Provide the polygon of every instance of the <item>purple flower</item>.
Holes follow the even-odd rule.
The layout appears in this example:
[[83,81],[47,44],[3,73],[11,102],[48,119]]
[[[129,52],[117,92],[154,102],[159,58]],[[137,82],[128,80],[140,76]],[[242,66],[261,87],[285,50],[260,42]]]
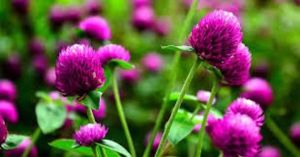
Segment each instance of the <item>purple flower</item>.
[[17,94],[16,86],[15,85],[12,81],[3,79],[1,80],[0,81],[0,100],[2,100],[13,101],[11,102],[15,101]]
[[1,116],[0,117],[0,145],[4,143],[5,143],[8,133],[7,128],[5,122]]
[[158,72],[162,69],[164,62],[161,56],[162,55],[160,55],[156,53],[149,53],[143,57],[142,62],[143,65],[148,71],[153,72]]
[[[5,156],[8,157],[21,157],[23,153],[26,149],[28,147],[31,145],[31,140],[28,138],[24,139],[21,143],[21,144],[18,145],[18,147],[12,150],[5,151]],[[30,152],[28,156],[29,157],[38,157],[38,152],[36,146],[33,146],[33,147]]]
[[63,7],[56,5],[52,7],[49,14],[49,18],[51,26],[56,30],[61,27],[66,20],[66,14]]
[[268,62],[266,61],[260,61],[258,64],[253,67],[253,76],[255,76],[265,78],[267,77],[270,71],[270,66]]
[[294,124],[293,124],[290,129],[290,137],[295,144],[300,147],[300,124],[299,122]]
[[[209,91],[201,90],[200,89],[197,93],[197,97],[200,102],[204,104],[206,104],[209,100],[209,98],[211,94]],[[213,104],[214,104],[216,100],[214,97],[213,100]]]
[[151,4],[151,0],[132,0],[133,6],[134,8],[138,8],[144,6],[150,6]]
[[51,86],[55,86],[56,76],[55,72],[55,68],[51,67],[52,68],[49,68],[46,72],[44,79],[47,85]]
[[139,30],[144,30],[152,28],[154,24],[155,17],[154,12],[152,8],[153,7],[147,6],[141,6],[143,7],[136,8],[133,13],[133,18],[132,20],[133,26]]
[[260,129],[252,119],[248,116],[240,114],[231,114],[226,116],[222,119],[208,121],[207,132],[215,146],[222,150],[224,157],[236,157],[238,156],[253,157],[257,154],[259,147],[259,142],[261,141],[262,137],[260,133]]
[[[158,132],[155,136],[152,147],[153,152],[154,151],[156,151],[160,143],[162,137],[162,133],[160,132]],[[146,146],[149,142],[151,134],[151,132],[149,132],[146,136],[145,144]]]
[[237,49],[235,54],[228,59],[220,68],[226,82],[230,85],[234,86],[238,86],[243,84],[249,79],[251,62],[251,55],[248,50],[248,49],[244,44],[240,44]]
[[136,69],[124,70],[120,70],[120,78],[127,83],[133,84],[137,82],[140,78],[140,74],[138,70],[135,68]]
[[108,130],[104,125],[98,124],[86,124],[88,125],[81,126],[79,130],[74,134],[74,138],[77,144],[84,146],[90,146],[95,143],[98,142],[100,142],[106,135],[108,131]]
[[48,60],[46,56],[44,55],[37,55],[35,56],[34,57],[32,63],[34,68],[36,71],[40,76],[44,76],[48,68]]
[[226,115],[227,114],[243,114],[249,116],[252,120],[256,122],[257,126],[262,126],[264,122],[264,117],[262,108],[257,104],[253,101],[248,99],[243,98],[239,98],[237,99],[231,103],[227,109]]
[[86,45],[80,45],[76,44],[71,46],[70,46],[61,52],[57,60],[56,65],[56,86],[59,91],[65,96],[73,96],[77,95],[82,96],[87,93],[99,87],[103,84],[105,80],[104,71],[99,60],[95,51],[90,47]]
[[275,147],[271,146],[265,146],[261,148],[261,150],[256,157],[281,157],[281,154],[279,149]]
[[31,0],[12,0],[12,5],[14,10],[21,15],[26,15],[28,12],[30,1]]
[[96,15],[100,13],[102,10],[102,4],[98,1],[100,0],[88,0],[86,4],[86,6],[88,14],[92,15]]
[[216,66],[221,65],[235,53],[237,49],[239,44],[242,40],[242,36],[241,27],[239,22],[237,18],[232,13],[220,10],[217,10],[205,16],[193,29],[190,35],[189,40],[190,43],[200,57],[205,60]]
[[6,121],[10,123],[15,123],[13,124],[17,123],[19,118],[17,110],[14,104],[8,101],[2,100],[0,100],[0,114]]
[[79,29],[80,29],[86,33],[88,35],[98,40],[102,40],[100,41],[106,40],[110,40],[111,38],[111,31],[109,26],[106,20],[103,18],[99,16],[91,16],[82,20],[79,24]]
[[81,15],[81,8],[80,8],[76,6],[71,6],[66,9],[67,11],[66,10],[65,20],[66,20],[72,23],[76,23],[80,21]]
[[261,105],[261,107],[265,109],[266,108],[272,104],[273,98],[273,94],[271,85],[265,80],[260,78],[252,78],[246,82],[243,86],[243,88],[244,92],[241,95],[241,97],[246,97],[244,98],[250,99]]
[[104,65],[108,63],[111,60],[116,59],[120,60],[129,61],[130,59],[130,55],[129,51],[124,48],[123,46],[114,44],[110,44],[103,46],[98,49],[97,52],[98,55],[102,64]]
[[31,40],[28,47],[29,47],[29,51],[31,55],[44,55],[45,53],[45,47],[42,41],[36,38],[35,38]]
[[6,77],[14,80],[20,78],[22,70],[21,57],[16,53],[11,55],[6,59],[8,60],[5,60],[1,67],[3,71],[3,73],[5,76]]
[[165,18],[160,18],[162,19],[157,19],[155,22],[153,27],[154,27],[153,29],[157,35],[162,36],[166,36],[170,31],[170,22],[169,20]]
[[194,134],[195,133],[198,133],[200,130],[202,125],[200,124],[196,124],[193,129]]

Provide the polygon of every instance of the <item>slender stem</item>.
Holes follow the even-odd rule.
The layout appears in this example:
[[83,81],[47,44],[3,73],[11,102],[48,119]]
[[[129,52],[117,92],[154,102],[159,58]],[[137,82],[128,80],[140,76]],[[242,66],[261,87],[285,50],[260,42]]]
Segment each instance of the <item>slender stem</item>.
[[196,147],[196,157],[200,157],[201,156],[201,152],[202,148],[204,135],[205,131],[205,127],[207,122],[208,117],[213,101],[214,98],[217,92],[218,88],[218,80],[216,76],[214,75],[213,79],[213,83],[211,91],[211,94],[208,101],[206,105],[206,108],[204,114],[203,120],[201,126],[201,128],[199,132],[199,138],[198,143]]
[[275,136],[286,148],[287,149],[295,156],[298,157],[300,157],[300,153],[296,146],[290,141],[290,140],[282,131],[273,120],[269,114],[267,114],[266,120],[266,124],[267,126],[270,130]]
[[[167,85],[167,89],[165,93],[165,98],[163,101],[162,106],[159,112],[154,128],[151,133],[149,141],[144,152],[143,157],[149,157],[154,140],[155,137],[158,131],[161,126],[162,121],[164,116],[167,109],[167,106],[170,94],[175,84],[177,76],[177,74],[178,73],[174,72],[178,65],[179,64],[180,56],[181,55],[179,51],[177,52],[176,52],[173,58],[172,65],[170,69],[171,72],[172,70],[171,74],[168,79],[169,80],[169,84]],[[191,7],[184,21],[184,24],[180,33],[178,40],[179,43],[183,43],[188,31],[190,28],[191,22],[195,15],[199,0],[193,0],[192,6]]]
[[204,108],[202,103],[199,103],[193,112],[191,118],[189,119],[193,120],[193,118],[197,115],[201,108]]
[[130,152],[132,156],[132,157],[136,157],[136,154],[134,146],[130,132],[127,124],[125,116],[121,102],[118,88],[117,79],[117,73],[115,70],[114,75],[112,78],[113,79],[112,82],[113,90],[116,103],[117,109],[120,119],[122,126],[124,130],[125,134],[128,144]]
[[87,110],[87,114],[88,118],[91,123],[97,123],[94,117],[92,110],[93,109],[89,106]]
[[25,151],[23,152],[22,157],[27,157],[30,153],[34,145],[40,136],[41,134],[41,132],[40,128],[37,127],[34,132],[31,138],[31,144],[27,147]]
[[100,154],[97,148],[97,145],[93,145],[92,148],[94,155],[94,157],[103,157],[102,155],[100,156]]
[[181,105],[183,101],[184,96],[186,92],[188,89],[193,77],[197,70],[198,61],[198,57],[195,57],[193,64],[190,70],[188,75],[185,80],[182,88],[178,99],[177,99],[176,103],[173,108],[170,116],[168,121],[167,122],[165,126],[165,130],[164,130],[160,144],[155,155],[155,157],[160,157],[162,154],[162,150],[167,140],[167,138],[169,134],[171,126],[174,120],[175,116]]

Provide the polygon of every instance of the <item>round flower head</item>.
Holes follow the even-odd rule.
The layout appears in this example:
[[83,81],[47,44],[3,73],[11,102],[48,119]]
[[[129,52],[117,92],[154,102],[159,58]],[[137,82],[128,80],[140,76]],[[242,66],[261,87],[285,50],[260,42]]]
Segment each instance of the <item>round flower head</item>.
[[88,124],[84,126],[81,126],[79,130],[74,134],[74,138],[77,144],[84,146],[90,146],[95,143],[98,142],[100,142],[106,135],[108,131],[108,130],[104,125],[98,124]]
[[300,147],[300,123],[295,123],[295,125],[294,123],[290,129],[290,137],[295,144]]
[[29,51],[31,55],[43,55],[45,52],[45,47],[42,41],[36,38],[35,38],[31,40],[28,47],[29,47]]
[[98,40],[102,40],[100,41],[106,40],[110,40],[111,38],[111,31],[109,26],[106,20],[103,18],[99,16],[91,16],[82,20],[79,24],[79,29],[85,32],[87,35],[92,37]]
[[237,18],[232,13],[220,10],[217,10],[205,16],[193,29],[190,35],[189,39],[190,45],[194,48],[196,52],[202,59],[206,60],[212,64],[216,66],[220,65],[229,58],[235,53],[238,46],[242,39],[242,34],[240,24]]
[[164,62],[162,58],[159,54],[155,53],[149,53],[143,57],[142,62],[143,65],[148,71],[153,72],[158,72],[162,69]]
[[[28,138],[24,139],[17,147],[17,148],[11,150],[5,151],[5,156],[8,157],[21,157],[24,152],[28,146],[29,147],[31,144],[31,140]],[[29,157],[38,157],[38,152],[36,146],[33,146],[28,156]]]
[[108,63],[110,61],[114,59],[122,60],[127,61],[129,61],[130,57],[130,54],[128,50],[127,50],[122,46],[114,44],[109,44],[104,46],[103,46],[98,49],[97,53],[99,57],[102,64],[104,65]]
[[7,136],[8,133],[7,128],[5,124],[5,122],[1,116],[0,117],[0,145],[4,143],[5,143]]
[[59,91],[65,96],[73,96],[77,95],[81,96],[99,87],[104,83],[105,79],[104,75],[104,71],[98,58],[96,54],[92,48],[86,45],[81,45],[75,44],[65,49],[60,53],[56,63],[56,86]]
[[132,84],[137,82],[140,78],[140,76],[139,72],[135,67],[134,69],[126,70],[120,70],[120,75],[121,79],[127,83],[128,83]]
[[28,12],[30,1],[31,0],[12,0],[12,5],[14,9],[18,14],[22,15],[26,15]]
[[256,157],[281,157],[281,154],[279,149],[275,147],[271,146],[265,146],[263,147],[262,147],[260,151]]
[[[200,102],[206,104],[209,100],[209,98],[211,94],[209,91],[201,90],[200,89],[197,93],[197,97]],[[216,100],[214,97],[213,100],[213,104],[214,104]]]
[[272,104],[273,98],[273,94],[271,86],[266,80],[259,78],[252,78],[246,82],[243,86],[243,88],[244,92],[241,95],[241,97],[246,97],[244,98],[250,99],[256,102],[261,105],[262,108],[266,108]]
[[[162,137],[162,133],[160,132],[158,132],[155,136],[152,147],[153,152],[154,151],[156,151],[160,143]],[[146,146],[149,142],[151,134],[151,132],[149,132],[146,136],[145,144]]]
[[153,9],[149,6],[143,6],[134,10],[133,14],[133,18],[132,20],[133,26],[139,30],[143,30],[152,28],[154,24],[154,21],[155,17]]
[[88,14],[92,15],[96,15],[99,14],[102,10],[102,4],[97,0],[88,0],[86,4],[86,6]]
[[13,101],[11,102],[15,101],[17,93],[16,87],[14,83],[9,80],[5,80],[4,79],[0,80],[0,100],[4,100]]
[[21,57],[17,54],[13,54],[11,55],[1,64],[3,73],[6,78],[9,78],[14,80],[20,78],[22,70]]
[[238,114],[236,113],[243,114],[248,116],[253,119],[252,120],[256,122],[257,126],[262,126],[264,121],[264,117],[262,108],[257,104],[253,101],[248,99],[243,98],[239,98],[237,99],[231,103],[227,109],[226,115],[227,114]]
[[234,86],[238,86],[244,84],[249,78],[251,62],[251,55],[248,50],[248,49],[244,44],[240,44],[237,49],[235,54],[228,59],[220,68],[226,82],[230,85]]
[[19,118],[17,110],[14,104],[8,101],[2,100],[0,100],[0,114],[7,122],[12,123],[16,123],[18,122],[18,118]]
[[52,67],[48,69],[45,75],[44,79],[47,85],[51,86],[55,86],[56,75],[55,72],[55,68]]
[[260,129],[252,119],[248,116],[240,114],[231,114],[226,116],[222,119],[220,119],[209,121],[206,130],[212,141],[215,146],[222,150],[224,157],[235,157],[239,156],[250,157],[255,157],[258,151],[259,147],[259,143],[263,137],[260,134]]

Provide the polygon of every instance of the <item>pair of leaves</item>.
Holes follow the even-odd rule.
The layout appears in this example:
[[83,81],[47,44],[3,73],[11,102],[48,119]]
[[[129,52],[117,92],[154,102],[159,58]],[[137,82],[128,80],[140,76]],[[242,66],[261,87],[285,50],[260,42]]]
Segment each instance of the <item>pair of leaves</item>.
[[[88,156],[92,156],[93,154],[91,147],[82,146],[78,147],[74,147],[74,145],[76,145],[75,141],[71,139],[59,139],[50,143],[50,146],[67,151],[77,152],[77,153]],[[127,157],[131,157],[131,156],[125,148],[124,148],[119,144],[115,142],[110,140],[105,139],[101,141],[103,142],[98,144],[97,144],[103,152],[104,153],[105,153],[107,157],[120,157],[119,153],[120,154],[123,155]]]
[[2,149],[6,150],[10,150],[16,148],[26,137],[27,139],[27,136],[19,135],[11,134],[10,136],[9,134],[5,142],[5,144],[4,142],[1,146]]

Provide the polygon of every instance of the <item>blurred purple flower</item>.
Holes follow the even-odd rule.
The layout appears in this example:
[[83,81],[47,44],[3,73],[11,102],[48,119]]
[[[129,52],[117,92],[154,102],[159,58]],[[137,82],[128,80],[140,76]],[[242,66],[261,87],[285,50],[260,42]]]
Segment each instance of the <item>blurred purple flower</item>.
[[152,7],[148,6],[141,6],[143,7],[136,8],[133,13],[132,21],[133,25],[136,29],[140,30],[140,31],[153,28],[153,27],[155,20],[155,15],[153,10]]
[[0,114],[5,120],[6,121],[10,123],[16,124],[18,122],[19,118],[18,112],[14,104],[11,102],[3,100],[0,100]]
[[74,138],[77,144],[84,146],[89,146],[97,142],[100,142],[106,135],[108,131],[108,130],[104,125],[98,124],[86,124],[88,125],[81,126],[79,130],[74,134]]
[[75,24],[79,22],[81,17],[82,11],[81,13],[81,8],[80,8],[77,6],[68,6],[70,7],[66,8],[65,19],[66,20],[72,23],[76,23]]
[[279,149],[275,147],[271,146],[265,146],[263,147],[262,147],[260,151],[256,157],[281,157],[281,154]]
[[160,19],[156,19],[153,28],[156,34],[160,36],[164,36],[168,35],[168,34],[170,31],[170,21],[166,18],[158,18]]
[[262,61],[258,63],[259,64],[254,65],[252,72],[253,76],[264,78],[266,78],[268,75],[270,71],[270,66],[268,62],[266,61]]
[[74,95],[82,96],[87,93],[101,86],[105,81],[104,71],[94,50],[90,47],[86,45],[80,45],[77,44],[70,46],[61,52],[57,60],[56,65],[56,88],[65,96],[76,96]]
[[89,15],[96,15],[102,12],[102,5],[101,1],[97,0],[88,0],[86,4],[87,11]]
[[49,17],[50,23],[54,30],[56,30],[60,28],[66,20],[66,14],[63,7],[62,6],[54,5],[51,9],[49,15]]
[[97,50],[97,53],[99,57],[101,62],[104,66],[106,64],[111,60],[116,59],[120,60],[129,61],[130,59],[130,55],[129,51],[124,48],[123,46],[114,44],[109,44],[101,47]]
[[150,6],[152,2],[151,1],[153,0],[132,0],[132,3],[134,8],[138,8],[144,6]]
[[162,67],[163,69],[164,62],[162,56],[156,53],[149,53],[147,54],[143,57],[142,62],[143,65],[148,71],[153,72],[157,72],[161,71]]
[[5,143],[8,133],[8,132],[5,122],[1,116],[0,117],[0,144],[1,146],[4,142]]
[[44,55],[37,55],[33,57],[32,63],[35,70],[39,75],[40,76],[44,76],[48,68],[48,58]]
[[22,70],[21,59],[19,55],[17,54],[13,54],[11,55],[7,58],[2,65],[2,68],[4,76],[6,77],[14,80],[20,78]]
[[28,47],[29,49],[30,54],[34,56],[37,55],[44,55],[45,53],[45,46],[43,42],[37,38],[35,38],[31,40]]
[[106,20],[103,18],[99,16],[90,16],[82,20],[79,24],[79,29],[85,32],[87,35],[92,37],[98,40],[104,41],[105,40],[110,40],[111,38],[111,31],[109,26]]
[[55,86],[56,76],[55,69],[56,68],[52,67],[48,69],[46,73],[44,78],[47,85],[50,86]]
[[[31,140],[28,138],[24,139],[21,143],[21,144],[18,145],[17,148],[11,150],[5,151],[5,156],[8,157],[21,157],[23,153],[26,149],[28,147],[31,145]],[[30,152],[28,156],[29,157],[38,157],[38,152],[36,146],[33,146],[33,147]]]
[[251,78],[250,80],[246,82],[243,86],[243,91],[245,91],[241,94],[241,98],[242,97],[253,100],[254,101],[260,105],[263,109],[265,109],[272,104],[273,98],[273,94],[271,85],[265,80],[260,78]]
[[124,70],[120,70],[120,76],[121,80],[125,81],[127,83],[133,84],[137,82],[140,78],[140,74],[138,70],[135,68],[136,69]]
[[299,147],[300,147],[300,123],[298,122],[294,124],[293,124],[290,129],[290,134],[289,132],[290,137],[295,144]]
[[[156,151],[160,143],[162,137],[162,133],[160,132],[158,132],[155,136],[152,147],[153,152],[154,151]],[[145,144],[146,146],[149,142],[151,134],[151,132],[149,132],[146,136]]]
[[0,82],[0,100],[5,100],[13,102],[16,100],[17,94],[17,90],[15,85],[12,81],[3,79],[1,79]]
[[12,6],[13,8],[18,14],[23,15],[27,15],[29,9],[30,1],[31,0],[12,0]]
[[[200,89],[197,93],[197,97],[200,102],[204,104],[206,104],[209,100],[209,98],[211,94],[209,91],[201,90]],[[214,97],[213,100],[213,104],[214,104],[216,100]]]

